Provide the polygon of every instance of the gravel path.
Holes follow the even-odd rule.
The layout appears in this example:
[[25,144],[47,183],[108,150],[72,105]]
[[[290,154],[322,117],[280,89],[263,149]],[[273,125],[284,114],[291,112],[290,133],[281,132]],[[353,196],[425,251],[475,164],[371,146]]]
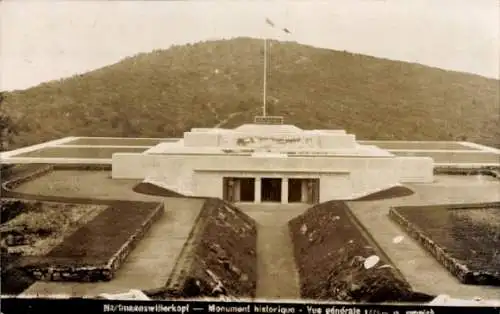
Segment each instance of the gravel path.
[[287,222],[294,217],[302,213],[309,205],[284,205],[264,204],[260,205],[246,204],[238,204],[236,205],[251,217],[257,221],[258,225],[257,255],[258,271],[258,275],[256,297],[259,299],[296,299],[300,297],[299,277],[294,258],[292,242],[289,233]]

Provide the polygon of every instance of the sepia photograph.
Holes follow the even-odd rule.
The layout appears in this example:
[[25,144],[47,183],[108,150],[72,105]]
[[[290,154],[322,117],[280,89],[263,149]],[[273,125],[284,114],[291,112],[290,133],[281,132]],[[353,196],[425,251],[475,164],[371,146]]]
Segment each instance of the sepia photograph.
[[83,310],[90,313],[298,313],[369,314],[500,313],[500,2],[493,0],[178,1],[34,1],[8,0],[0,2],[0,44],[1,314]]

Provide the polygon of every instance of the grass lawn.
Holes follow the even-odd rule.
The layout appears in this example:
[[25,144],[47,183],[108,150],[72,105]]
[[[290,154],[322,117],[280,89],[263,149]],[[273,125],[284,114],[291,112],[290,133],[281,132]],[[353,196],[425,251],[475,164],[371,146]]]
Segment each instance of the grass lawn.
[[169,142],[177,140],[162,139],[138,138],[80,138],[73,141],[62,144],[65,145],[87,145],[118,146],[146,146],[151,147],[156,145],[162,142]]
[[22,258],[18,263],[19,267],[26,270],[39,280],[50,281],[62,281],[85,282],[108,281],[114,277],[114,273],[119,269],[137,243],[151,226],[164,212],[163,204],[125,201],[116,201],[68,236],[59,244],[50,250],[47,254]]
[[45,148],[38,150],[17,155],[14,157],[28,157],[51,158],[85,158],[108,159],[112,158],[113,153],[127,152],[134,153],[140,153],[146,150],[148,148],[120,147],[65,147],[51,147]]
[[399,223],[450,271],[464,284],[483,284],[500,286],[500,203],[472,206],[456,206],[452,205],[420,206],[397,207],[391,210],[391,217]]
[[413,142],[401,142],[379,141],[360,141],[365,145],[374,145],[379,147],[383,149],[400,149],[402,150],[406,149],[425,150],[470,150],[472,151],[480,149],[471,147],[458,143],[450,142],[423,142],[419,143]]
[[97,205],[73,204],[26,201],[21,201],[22,211],[16,216],[0,225],[0,230],[2,234],[2,242],[11,242],[16,237],[24,245],[6,245],[9,253],[18,254],[24,256],[41,256],[46,254],[57,245],[63,242],[63,240],[83,225],[94,218],[104,210],[107,206]]
[[148,220],[150,215],[157,210],[158,204],[154,203],[126,202],[122,201],[110,206],[83,227],[79,229],[58,246],[46,255],[47,260],[62,258],[64,263],[68,262],[72,264],[81,263],[85,260],[89,263],[97,265],[106,263],[137,230]]
[[393,154],[400,156],[427,156],[433,158],[435,163],[500,163],[500,154],[490,153],[486,152],[468,153],[434,152],[393,152]]

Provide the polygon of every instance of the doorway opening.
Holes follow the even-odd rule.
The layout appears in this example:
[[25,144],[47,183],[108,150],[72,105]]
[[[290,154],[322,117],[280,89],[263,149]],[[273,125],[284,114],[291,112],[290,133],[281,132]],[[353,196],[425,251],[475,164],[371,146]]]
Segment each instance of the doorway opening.
[[301,203],[314,204],[319,203],[319,179],[294,178],[290,178],[288,186],[288,203]]
[[255,202],[255,179],[253,178],[223,177],[223,199],[230,202]]
[[281,202],[282,194],[281,196],[281,191],[282,179],[280,178],[262,178],[261,183],[261,198],[262,202]]
[[302,186],[304,180],[302,179],[291,178],[289,179],[288,192],[288,202],[291,203],[298,203],[303,201],[302,192],[303,189]]

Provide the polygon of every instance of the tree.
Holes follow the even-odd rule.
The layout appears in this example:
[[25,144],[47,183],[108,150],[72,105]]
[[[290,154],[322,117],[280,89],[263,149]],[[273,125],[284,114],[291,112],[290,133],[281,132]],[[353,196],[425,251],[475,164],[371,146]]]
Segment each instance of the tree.
[[0,91],[0,151],[4,151],[8,149],[9,145],[13,142],[13,137],[17,132],[14,122],[11,117],[5,111],[2,105],[5,99],[5,93]]
[[[5,100],[5,96],[4,92],[0,92],[0,152],[7,150],[9,146],[12,142],[13,135],[15,135],[17,131],[14,123],[12,119],[5,111],[2,105],[4,100]],[[7,164],[2,163],[0,166],[0,177],[8,176],[11,170],[12,166]]]

